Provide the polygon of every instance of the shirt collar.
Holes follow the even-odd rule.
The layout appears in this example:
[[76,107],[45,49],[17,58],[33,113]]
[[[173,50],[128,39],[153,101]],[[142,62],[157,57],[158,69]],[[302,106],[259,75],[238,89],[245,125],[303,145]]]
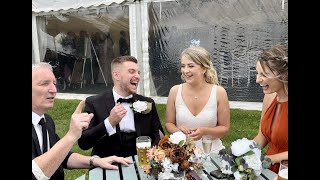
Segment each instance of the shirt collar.
[[37,114],[33,112],[32,113],[32,123],[33,125],[37,125],[41,119],[42,118],[44,118],[44,115],[40,116]]
[[126,97],[124,97],[120,95],[117,93],[116,92],[114,89],[115,88],[112,89],[114,100],[114,102],[118,102],[116,101],[120,98],[125,98],[126,99],[131,98],[134,96],[132,94]]

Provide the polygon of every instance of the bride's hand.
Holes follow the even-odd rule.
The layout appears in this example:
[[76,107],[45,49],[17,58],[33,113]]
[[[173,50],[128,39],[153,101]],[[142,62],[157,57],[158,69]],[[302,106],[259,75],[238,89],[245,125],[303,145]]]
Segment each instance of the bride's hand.
[[179,129],[185,134],[187,135],[191,132],[188,130],[189,129],[183,126],[180,126]]
[[204,132],[202,128],[203,127],[197,127],[199,128],[194,128],[190,130],[191,132],[189,135],[189,137],[193,138],[195,140],[200,140],[204,134]]

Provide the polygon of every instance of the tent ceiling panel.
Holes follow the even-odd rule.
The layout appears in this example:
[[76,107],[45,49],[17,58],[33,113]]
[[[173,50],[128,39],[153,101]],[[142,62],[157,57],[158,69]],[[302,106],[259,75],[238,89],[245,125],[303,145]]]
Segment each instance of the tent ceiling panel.
[[32,0],[32,12],[38,13],[41,12],[47,12],[64,10],[77,9],[81,8],[96,7],[103,5],[109,5],[114,3],[119,4],[127,0]]
[[69,21],[63,22],[65,21],[61,21],[54,16],[51,17],[47,19],[47,23],[48,21],[47,28],[47,33],[53,36],[55,36],[59,33],[61,32],[66,33],[70,31],[72,31],[76,33],[78,33],[83,30],[89,32],[91,35],[91,33],[100,32],[106,33],[107,32],[113,33],[114,32],[118,32],[122,30],[129,31],[129,20],[128,18],[120,17],[122,18],[117,18],[110,16],[67,16],[68,20]]

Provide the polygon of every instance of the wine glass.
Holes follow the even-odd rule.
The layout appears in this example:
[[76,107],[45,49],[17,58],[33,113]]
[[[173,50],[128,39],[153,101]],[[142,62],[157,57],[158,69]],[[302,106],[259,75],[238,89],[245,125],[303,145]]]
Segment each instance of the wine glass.
[[212,143],[213,139],[212,136],[206,136],[208,135],[202,137],[202,145],[204,153],[204,157],[205,163],[209,158],[209,157],[212,147]]

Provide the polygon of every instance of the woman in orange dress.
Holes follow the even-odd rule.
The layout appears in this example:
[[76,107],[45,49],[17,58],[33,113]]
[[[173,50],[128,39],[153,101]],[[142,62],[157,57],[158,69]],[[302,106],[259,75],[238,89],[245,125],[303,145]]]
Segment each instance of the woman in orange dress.
[[288,47],[281,45],[277,45],[270,49],[263,51],[261,55],[260,55],[256,64],[256,69],[257,73],[256,82],[262,87],[264,94],[263,104],[259,132],[253,140],[264,148],[268,145],[266,156],[270,158],[272,163],[269,169],[278,174],[280,160],[288,160]]

